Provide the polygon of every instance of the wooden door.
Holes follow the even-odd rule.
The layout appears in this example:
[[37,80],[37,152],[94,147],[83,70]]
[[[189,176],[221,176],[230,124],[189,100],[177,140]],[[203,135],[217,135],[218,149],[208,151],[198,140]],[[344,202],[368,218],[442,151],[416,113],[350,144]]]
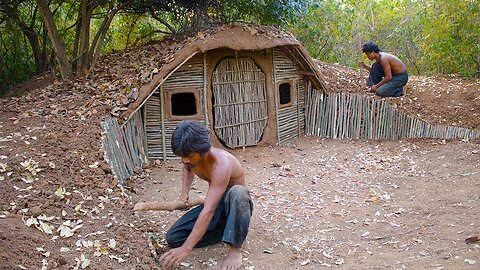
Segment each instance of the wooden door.
[[267,101],[265,75],[259,67],[249,58],[242,58],[238,59],[225,59],[220,62],[213,73],[212,81],[214,130],[219,140],[226,146],[232,148],[255,145],[260,141],[264,132],[268,120],[267,111]]

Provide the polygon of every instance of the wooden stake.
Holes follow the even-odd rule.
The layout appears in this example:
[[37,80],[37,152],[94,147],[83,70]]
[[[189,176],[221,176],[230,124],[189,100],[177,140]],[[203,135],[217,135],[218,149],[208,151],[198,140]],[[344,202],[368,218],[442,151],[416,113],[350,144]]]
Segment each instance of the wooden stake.
[[190,207],[198,205],[203,203],[203,198],[196,198],[194,199],[189,199],[186,204],[182,203],[178,201],[172,202],[157,202],[139,203],[135,204],[134,208],[132,209],[135,211],[145,211],[152,210],[167,211],[180,210],[184,210]]
[[[358,48],[357,46],[358,52],[359,62],[363,61],[362,60],[362,52],[363,54],[362,47],[362,43],[360,35],[357,33]],[[363,73],[363,69],[364,68],[360,67],[360,80],[359,84],[363,86],[364,82]]]

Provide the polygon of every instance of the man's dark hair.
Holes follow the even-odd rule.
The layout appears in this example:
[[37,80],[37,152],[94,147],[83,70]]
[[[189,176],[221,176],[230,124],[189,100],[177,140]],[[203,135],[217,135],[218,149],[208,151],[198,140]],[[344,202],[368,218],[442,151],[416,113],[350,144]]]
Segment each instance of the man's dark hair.
[[380,49],[377,44],[372,41],[371,41],[364,43],[362,47],[362,51],[365,53],[376,52],[374,53],[379,53],[380,51]]
[[178,124],[174,131],[172,135],[171,146],[174,154],[181,157],[185,157],[193,153],[198,153],[202,155],[206,153],[210,150],[211,146],[210,137],[208,131],[206,127],[195,121],[191,120],[184,120]]

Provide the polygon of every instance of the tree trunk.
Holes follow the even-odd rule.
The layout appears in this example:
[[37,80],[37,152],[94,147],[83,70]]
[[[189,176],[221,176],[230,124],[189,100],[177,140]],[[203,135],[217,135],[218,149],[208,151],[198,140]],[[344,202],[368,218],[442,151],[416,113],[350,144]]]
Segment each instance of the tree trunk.
[[82,0],[81,7],[81,16],[80,37],[79,42],[80,44],[78,53],[77,72],[77,76],[82,76],[88,71],[90,62],[89,59],[89,47],[90,43],[89,39],[90,33],[90,23],[93,11],[92,1]]
[[1,6],[7,15],[9,17],[16,23],[23,33],[27,38],[29,42],[33,52],[36,69],[36,74],[40,74],[47,70],[46,55],[45,51],[42,50],[40,46],[39,35],[35,31],[33,25],[29,26],[23,21],[20,18],[17,10],[10,6],[6,3],[1,3]]
[[[77,56],[79,55],[78,50],[79,52],[80,35],[81,31],[81,22],[80,24],[81,18],[81,10],[79,10],[78,13],[78,17],[76,23],[75,30],[75,34],[74,45],[72,55]],[[75,57],[72,61],[72,68],[75,68],[74,73],[75,71],[76,73],[78,64],[77,64],[79,60],[78,57]]]
[[119,5],[117,8],[111,9],[109,13],[106,16],[93,40],[88,56],[90,63],[90,69],[93,68],[100,55],[101,49],[103,45],[104,39],[114,17],[119,11],[131,4],[134,0],[128,0]]
[[64,47],[61,42],[53,17],[52,13],[49,8],[45,0],[37,0],[37,3],[49,36],[51,40],[57,59],[59,66],[61,75],[63,79],[67,79],[73,76],[71,65],[69,61]]
[[193,29],[198,30],[199,30],[208,25],[208,19],[209,19],[207,10],[207,6],[206,1],[199,1],[195,6],[194,10],[193,25],[192,24]]

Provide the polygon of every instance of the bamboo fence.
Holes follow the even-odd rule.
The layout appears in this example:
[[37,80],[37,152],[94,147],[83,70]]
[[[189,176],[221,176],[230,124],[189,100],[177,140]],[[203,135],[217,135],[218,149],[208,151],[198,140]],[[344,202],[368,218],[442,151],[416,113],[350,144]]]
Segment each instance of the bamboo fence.
[[480,138],[480,131],[458,127],[431,124],[427,122],[411,116],[398,110],[385,101],[371,98],[371,97],[345,93],[324,93],[314,90],[309,90],[306,94],[306,104],[305,113],[306,129],[305,134],[338,139],[384,139],[395,140],[407,138],[419,138],[456,139],[468,140]]

